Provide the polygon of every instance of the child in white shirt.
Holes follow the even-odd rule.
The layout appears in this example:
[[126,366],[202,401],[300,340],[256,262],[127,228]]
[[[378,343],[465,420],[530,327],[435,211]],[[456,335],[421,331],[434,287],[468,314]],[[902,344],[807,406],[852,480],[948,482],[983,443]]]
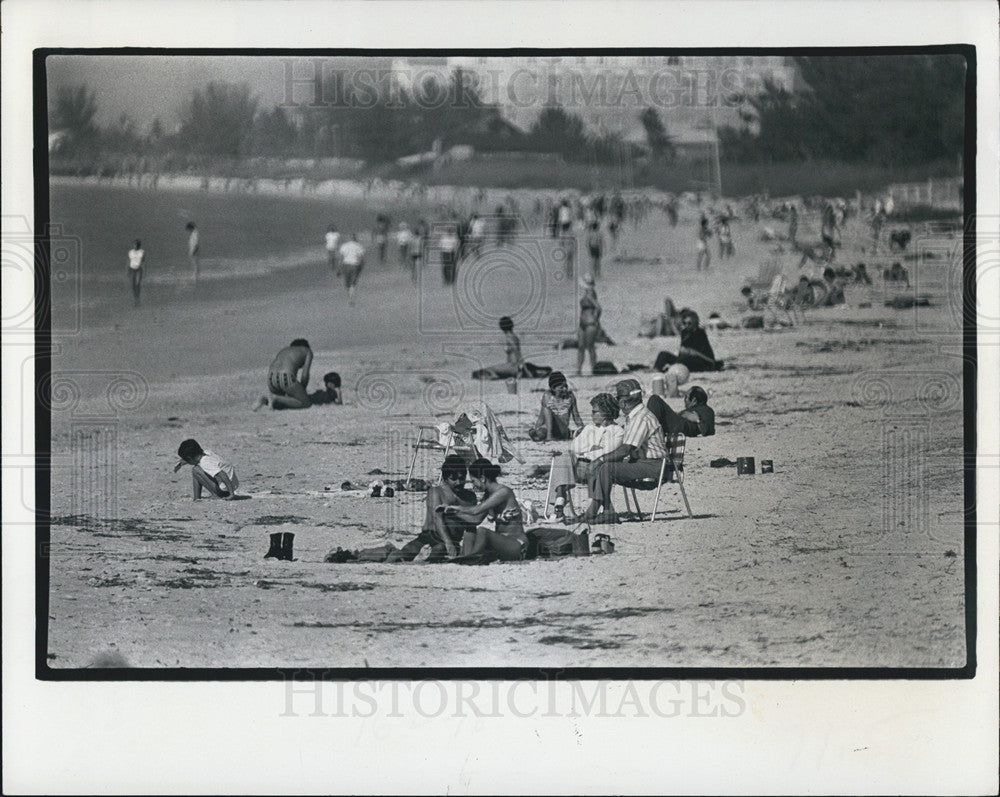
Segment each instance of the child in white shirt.
[[206,490],[214,497],[232,500],[239,483],[234,466],[212,452],[204,449],[194,439],[186,439],[180,445],[177,452],[181,459],[174,468],[174,473],[186,465],[192,465],[193,485],[193,500],[199,500],[202,496],[202,488]]

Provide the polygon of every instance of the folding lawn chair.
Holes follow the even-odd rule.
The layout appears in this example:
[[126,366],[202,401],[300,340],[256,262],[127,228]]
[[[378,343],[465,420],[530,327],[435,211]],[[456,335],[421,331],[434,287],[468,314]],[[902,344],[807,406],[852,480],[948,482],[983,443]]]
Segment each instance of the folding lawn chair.
[[[682,432],[665,437],[666,453],[662,460],[658,478],[635,479],[622,484],[627,512],[641,519],[642,515],[635,490],[656,491],[650,520],[655,522],[661,489],[664,483],[675,483],[680,490],[689,518],[693,517],[683,484],[684,478],[683,463],[686,439]],[[668,459],[672,467],[667,469]],[[631,491],[631,504],[628,498]]]
[[418,430],[418,436],[413,446],[413,452],[405,483],[407,489],[412,479],[417,458],[420,450],[430,450],[443,452],[445,458],[453,452],[463,454],[467,459],[476,458],[475,448],[470,442],[466,442],[466,437],[456,430],[453,426],[449,426],[448,442],[443,446],[438,439],[438,428],[434,426],[419,425]]

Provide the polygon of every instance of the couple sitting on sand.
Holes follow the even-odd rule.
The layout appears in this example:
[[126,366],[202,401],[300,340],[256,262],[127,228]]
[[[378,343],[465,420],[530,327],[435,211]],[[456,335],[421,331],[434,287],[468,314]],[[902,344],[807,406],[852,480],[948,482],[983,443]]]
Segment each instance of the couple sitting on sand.
[[[427,545],[430,550],[426,560],[430,562],[453,561],[457,563],[478,563],[495,557],[508,562],[525,558],[528,542],[523,525],[522,512],[512,489],[498,481],[502,469],[487,459],[479,458],[468,464],[460,455],[448,455],[441,468],[441,482],[428,489],[424,525],[418,536],[400,549],[390,545],[356,552],[338,551],[328,557],[328,561],[369,561],[402,562],[414,560]],[[471,478],[474,488],[482,491],[482,500],[477,501],[475,493],[464,488],[467,477]],[[494,521],[495,529],[478,526],[486,519]]]

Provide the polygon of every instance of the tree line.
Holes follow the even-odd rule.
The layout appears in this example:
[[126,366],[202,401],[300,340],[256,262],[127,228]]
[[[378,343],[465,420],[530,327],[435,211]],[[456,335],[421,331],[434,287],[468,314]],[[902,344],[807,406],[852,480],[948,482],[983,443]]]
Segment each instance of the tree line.
[[[320,78],[323,96],[336,96],[339,102],[307,107],[294,117],[285,107],[263,108],[247,83],[212,82],[192,92],[181,112],[179,125],[168,131],[158,118],[143,132],[124,114],[115,125],[97,126],[97,96],[85,85],[61,87],[50,104],[50,131],[62,133],[61,154],[86,158],[108,153],[152,155],[177,152],[195,158],[238,160],[254,156],[355,158],[375,164],[440,147],[466,143],[479,151],[530,151],[556,154],[568,161],[608,163],[641,156],[667,163],[675,157],[674,141],[656,107],[637,112],[647,140],[643,148],[612,134],[596,135],[588,131],[582,119],[558,106],[545,107],[527,133],[507,123],[497,108],[485,104],[457,69],[445,86],[431,82],[388,97],[363,97],[337,73]],[[778,162],[820,159],[865,162],[892,167],[960,157],[963,149],[965,62],[961,56],[904,55],[851,57],[807,56],[795,58],[806,88],[793,94],[767,82],[759,93],[743,97],[743,124],[719,130],[721,157],[734,162]]]
[[768,82],[761,93],[747,98],[748,107],[741,127],[720,130],[721,153],[725,159],[738,162],[783,162],[822,159],[871,164],[889,168],[944,160],[956,161],[963,154],[964,136],[966,63],[961,55],[882,55],[857,57],[803,56],[795,59],[806,88],[794,95]]

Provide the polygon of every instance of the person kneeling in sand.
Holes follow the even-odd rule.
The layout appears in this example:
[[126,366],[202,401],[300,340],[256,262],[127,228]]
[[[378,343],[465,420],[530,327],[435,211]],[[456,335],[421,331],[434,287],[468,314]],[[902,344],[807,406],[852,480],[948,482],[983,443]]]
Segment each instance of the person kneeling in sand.
[[528,539],[524,531],[522,510],[511,488],[498,482],[502,469],[486,458],[479,458],[468,465],[468,472],[476,488],[484,491],[481,502],[468,509],[451,505],[442,505],[436,509],[447,518],[453,518],[466,523],[477,524],[488,518],[495,522],[495,530],[478,527],[463,539],[461,560],[476,560],[488,551],[497,555],[500,559],[510,561],[523,559],[527,549]]
[[[279,351],[269,368],[267,383],[271,394],[270,405],[273,410],[290,409],[301,409],[310,407],[310,398],[306,391],[313,354],[308,342],[304,339],[294,339],[290,345]],[[269,402],[267,396],[261,396],[254,410],[267,406]]]
[[211,496],[232,501],[239,483],[234,466],[212,452],[204,449],[193,439],[186,439],[178,447],[178,456],[182,459],[174,467],[175,473],[186,465],[192,465],[193,491],[193,500],[201,499],[203,489],[207,490]]

